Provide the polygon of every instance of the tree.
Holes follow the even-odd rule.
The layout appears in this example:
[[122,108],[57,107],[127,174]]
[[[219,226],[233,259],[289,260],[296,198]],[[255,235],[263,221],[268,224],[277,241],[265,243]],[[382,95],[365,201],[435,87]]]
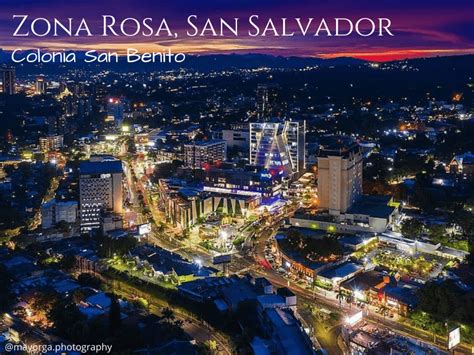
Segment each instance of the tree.
[[428,229],[428,231],[431,241],[437,243],[446,243],[446,225],[442,224],[434,224],[436,225],[431,225]]
[[167,162],[159,164],[156,168],[152,178],[153,181],[156,182],[161,178],[168,178],[173,176],[177,171],[179,167],[183,164],[182,162],[177,160],[173,160],[172,162]]
[[454,281],[449,280],[442,282],[429,282],[420,289],[417,294],[419,302],[415,310],[410,316],[414,325],[430,331],[436,334],[445,335],[447,328],[455,324],[462,324],[461,330],[463,338],[468,342],[472,342],[473,335],[472,330],[474,327],[474,300],[470,294],[458,287]]
[[165,225],[164,223],[160,221],[157,226],[156,229],[157,229],[157,233],[160,234],[164,232],[165,230]]
[[48,290],[43,291],[39,291],[35,293],[31,303],[31,308],[36,312],[42,313],[46,316],[48,316],[55,304],[59,299],[59,295],[53,290]]
[[428,212],[432,212],[434,210],[435,204],[433,193],[433,189],[431,186],[431,177],[427,174],[421,173],[416,175],[416,180],[414,188],[414,195],[412,201],[412,203],[420,208],[424,211]]
[[167,307],[163,309],[161,313],[162,314],[161,318],[168,322],[169,322],[175,319],[174,311],[171,308]]
[[469,252],[468,261],[471,266],[474,266],[474,235],[470,235],[472,236],[469,236],[468,241]]
[[205,353],[212,354],[216,354],[218,349],[217,342],[214,340],[211,339],[206,341],[203,344],[203,350]]
[[115,295],[111,295],[111,304],[109,314],[109,326],[110,334],[113,335],[117,333],[120,330],[121,326],[121,310],[119,302],[116,296]]
[[465,235],[469,235],[473,230],[474,228],[474,213],[464,210],[455,211],[455,212],[452,217],[453,224],[454,223],[460,227]]
[[91,288],[99,289],[102,283],[101,279],[97,277],[87,273],[81,273],[78,277],[77,279],[78,283],[82,286],[93,287]]
[[126,254],[137,245],[138,241],[135,237],[130,236],[126,236],[118,239],[114,239],[106,237],[102,238],[100,246],[98,252],[99,256],[106,257],[110,258],[114,254],[121,256]]
[[89,335],[85,317],[71,300],[63,299],[59,299],[54,302],[52,307],[48,314],[51,321],[53,322],[55,331],[58,335],[67,339],[73,342],[80,343],[87,339]]
[[404,237],[411,239],[414,239],[418,237],[421,233],[423,231],[424,225],[422,222],[415,218],[410,218],[412,219],[406,219],[402,222],[401,227],[401,231]]
[[303,238],[301,234],[298,230],[294,229],[290,229],[287,233],[287,239],[289,244],[293,247],[301,247],[302,245]]
[[2,265],[0,265],[0,313],[7,311],[12,301],[13,296],[11,292],[11,278],[6,268]]
[[72,298],[73,302],[77,304],[84,300],[87,294],[86,293],[83,288],[77,288],[73,293]]
[[62,220],[56,223],[56,227],[64,233],[68,233],[70,230],[70,225],[66,221]]
[[131,138],[129,141],[128,139],[127,145],[127,149],[128,153],[135,154],[137,152],[135,144],[133,140]]
[[172,339],[181,339],[185,334],[182,328],[183,322],[182,320],[176,319],[174,312],[171,308],[167,307],[162,310],[159,325],[161,340],[164,341],[168,341]]
[[74,255],[66,255],[62,257],[58,264],[59,268],[67,271],[73,269],[75,265],[76,261],[76,259]]

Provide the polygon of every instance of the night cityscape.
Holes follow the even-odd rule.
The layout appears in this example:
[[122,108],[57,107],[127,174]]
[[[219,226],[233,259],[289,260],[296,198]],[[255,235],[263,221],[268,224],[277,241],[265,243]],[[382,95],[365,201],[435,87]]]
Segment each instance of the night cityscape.
[[[184,61],[126,63],[122,55],[110,63],[12,61],[13,50],[22,45],[24,54],[70,48],[67,53],[83,60],[87,49],[122,51],[128,43],[113,39],[80,38],[70,43],[64,38],[11,38],[12,27],[6,30],[12,11],[38,16],[48,5],[57,17],[71,9],[55,0],[17,5],[9,0],[0,6],[9,13],[0,25],[0,240],[0,354],[292,354],[474,354],[474,64],[471,3],[459,1],[451,6],[438,1],[413,4],[405,18],[400,7],[384,4],[391,19],[394,39],[355,39],[351,36],[331,47],[329,38],[321,39],[320,53],[308,39],[260,39],[238,38],[196,43],[187,37],[170,44],[187,55]],[[174,22],[187,1],[164,5],[163,12]],[[424,5],[432,14],[445,13],[431,23],[421,15]],[[90,13],[100,14],[112,1],[91,5]],[[242,12],[271,5],[242,2]],[[229,17],[239,6],[215,5]],[[153,46],[153,42],[129,42],[141,51]],[[274,12],[291,17],[297,13],[283,6]],[[321,12],[326,16],[338,7],[324,3]],[[202,4],[202,14],[216,15],[209,4]],[[131,1],[116,13],[134,11]],[[299,9],[303,13],[313,7],[303,0]],[[373,16],[384,7],[379,4],[371,10]],[[81,0],[77,5],[80,12],[88,2]],[[158,8],[150,2],[148,11]]]

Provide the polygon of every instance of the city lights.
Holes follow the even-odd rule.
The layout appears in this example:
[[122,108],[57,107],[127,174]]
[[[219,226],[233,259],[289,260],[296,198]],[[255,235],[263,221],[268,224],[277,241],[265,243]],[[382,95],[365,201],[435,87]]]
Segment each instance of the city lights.
[[[283,3],[226,3],[185,6],[147,2],[81,1],[81,6],[51,0],[33,1],[19,0],[0,3],[3,14],[23,13],[3,22],[0,74],[0,351],[36,353],[31,345],[48,347],[52,340],[72,346],[86,342],[106,345],[110,353],[183,353],[370,354],[419,354],[470,353],[474,342],[473,268],[474,200],[474,122],[472,37],[462,35],[469,27],[467,5],[458,3],[379,4],[364,15],[356,5],[327,2]],[[404,29],[394,37],[391,24],[395,22]],[[416,21],[422,12],[430,21]]]

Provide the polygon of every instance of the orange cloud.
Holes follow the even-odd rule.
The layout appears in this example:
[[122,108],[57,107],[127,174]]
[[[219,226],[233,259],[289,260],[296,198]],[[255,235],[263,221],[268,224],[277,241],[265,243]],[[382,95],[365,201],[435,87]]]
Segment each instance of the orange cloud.
[[474,49],[400,49],[398,50],[391,50],[355,52],[350,51],[346,52],[327,53],[316,55],[322,58],[351,57],[373,61],[378,61],[382,62],[385,61],[405,59],[421,57],[428,57],[440,55],[440,56],[470,54],[474,54]]

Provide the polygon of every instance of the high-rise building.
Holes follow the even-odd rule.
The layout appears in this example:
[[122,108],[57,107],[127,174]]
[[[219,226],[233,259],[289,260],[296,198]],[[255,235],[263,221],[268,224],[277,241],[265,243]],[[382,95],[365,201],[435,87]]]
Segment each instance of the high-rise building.
[[335,138],[329,143],[321,146],[318,158],[318,187],[319,207],[324,210],[328,210],[330,214],[337,215],[347,212],[352,206],[362,195],[362,180],[363,158],[359,144],[347,138]]
[[66,117],[63,113],[62,115],[53,115],[46,117],[46,123],[48,130],[48,135],[52,136],[63,135],[68,132],[68,120],[67,122]]
[[70,117],[75,115],[78,114],[79,105],[79,101],[78,98],[71,94],[69,94],[63,96],[60,101],[61,102],[62,110],[65,116]]
[[10,95],[12,95],[16,93],[16,81],[15,68],[13,67],[3,66],[1,69],[2,76],[3,93]]
[[228,148],[238,148],[248,150],[249,146],[249,140],[250,140],[248,124],[244,125],[235,125],[228,129],[224,129],[218,132],[214,132],[213,137],[216,139],[225,140]]
[[40,75],[36,77],[35,84],[35,94],[37,95],[41,95],[45,93],[46,91],[46,81],[44,75]]
[[40,149],[44,152],[54,151],[59,149],[63,147],[64,136],[62,135],[51,135],[53,136],[41,137],[39,139],[39,145]]
[[296,177],[305,172],[305,121],[284,121],[282,122],[274,122],[250,123],[250,164],[264,167],[270,171],[273,175],[277,174],[287,177]]
[[209,141],[204,141],[194,142],[190,144],[186,144],[184,147],[184,154],[185,162],[186,166],[190,167],[194,169],[201,169],[205,168],[206,164],[212,164],[219,161],[222,162],[226,160],[227,152],[227,145],[225,141],[221,140],[213,140]]
[[278,84],[259,84],[257,87],[256,106],[257,112],[257,116],[259,120],[268,120],[275,116],[277,112],[277,100],[279,88]]
[[81,231],[86,232],[100,227],[101,213],[106,212],[122,213],[123,207],[122,176],[123,175],[122,162],[111,157],[90,158],[92,160],[81,163],[79,168],[80,174],[79,182],[80,198],[80,207]]
[[88,96],[83,96],[79,98],[78,103],[78,115],[79,119],[83,119],[90,115],[92,111],[92,101],[90,97]]
[[108,91],[106,86],[102,83],[98,83],[100,84],[96,84],[93,88],[93,91],[95,99],[95,101],[98,106],[100,112],[104,112],[106,110],[107,100]]

